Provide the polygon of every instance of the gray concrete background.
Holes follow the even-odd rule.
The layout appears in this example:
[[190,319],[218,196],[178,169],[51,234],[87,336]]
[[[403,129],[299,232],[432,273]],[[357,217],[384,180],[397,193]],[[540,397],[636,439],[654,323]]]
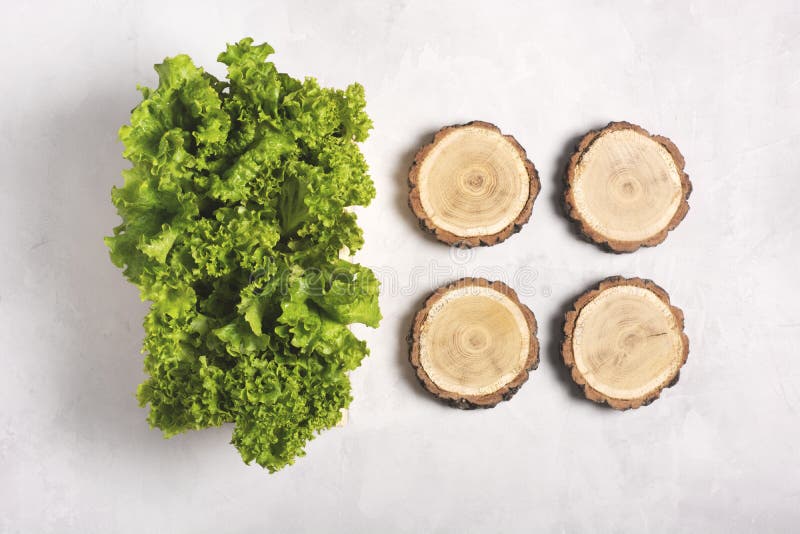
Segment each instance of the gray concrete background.
[[[2,7],[0,177],[0,532],[422,532],[521,532],[536,528],[554,532],[752,532],[796,530],[800,492],[800,315],[798,266],[800,239],[800,9],[796,2],[412,2],[5,2]],[[243,463],[229,443],[230,427],[186,434],[167,441],[149,427],[132,394],[143,377],[139,352],[145,306],[109,260],[102,239],[118,221],[108,195],[125,166],[115,133],[139,98],[135,84],[155,85],[152,64],[183,51],[217,75],[224,73],[214,59],[225,43],[249,35],[274,45],[277,67],[296,76],[315,75],[326,86],[363,82],[376,128],[364,147],[379,194],[372,207],[359,211],[368,243],[358,260],[375,268],[384,281],[380,329],[359,328],[373,354],[352,376],[355,397],[348,426],[326,432],[308,446],[308,455],[275,476]],[[413,381],[403,341],[411,316],[430,289],[462,275],[484,275],[514,284],[539,320],[542,364],[513,400],[488,411],[460,412],[434,402]],[[649,407],[622,414],[576,397],[557,358],[558,328],[564,306],[588,286],[611,274],[650,277],[664,287],[684,311],[692,349],[680,382]],[[630,120],[673,139],[683,152],[694,187],[689,216],[662,246],[619,257],[576,239],[557,207],[558,180],[568,151],[581,133],[611,120]],[[491,120],[524,144],[540,173],[543,188],[525,230],[500,245],[467,253],[453,252],[419,233],[405,204],[405,173],[416,148],[440,126],[473,119]]]

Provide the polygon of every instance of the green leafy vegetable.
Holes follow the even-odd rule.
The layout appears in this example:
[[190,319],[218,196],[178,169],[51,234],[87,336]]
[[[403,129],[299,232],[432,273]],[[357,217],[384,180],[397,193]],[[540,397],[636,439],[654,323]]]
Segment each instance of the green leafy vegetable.
[[350,322],[379,325],[378,282],[370,269],[338,259],[340,249],[359,250],[364,240],[349,206],[369,204],[375,191],[357,142],[365,140],[372,125],[366,114],[363,88],[355,83],[343,91],[320,87],[313,77],[300,81],[280,72],[265,58],[274,51],[268,44],[254,46],[249,38],[229,47],[217,58],[227,66],[227,80],[219,80],[196,66],[183,54],[155,66],[160,81],[156,89],[140,88],[143,98],[119,133],[132,167],[124,172],[124,186],[112,189],[112,199],[123,221],[106,240],[113,261],[152,304],[145,320],[145,368],[150,377],[137,390],[141,406],[150,405],[149,422],[169,437],[186,430],[235,423],[232,440],[245,462],[253,461],[273,471],[293,462],[316,432],[336,424],[351,399],[348,371],[357,368],[369,349],[346,328]]

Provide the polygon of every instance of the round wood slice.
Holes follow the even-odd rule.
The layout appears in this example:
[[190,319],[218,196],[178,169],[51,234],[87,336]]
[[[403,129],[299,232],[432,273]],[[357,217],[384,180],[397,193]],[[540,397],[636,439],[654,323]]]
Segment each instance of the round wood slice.
[[667,138],[650,134],[639,126],[625,122],[612,122],[605,128],[587,133],[579,143],[567,166],[565,200],[566,211],[577,224],[585,237],[616,252],[631,252],[642,246],[654,246],[664,241],[668,232],[678,225],[689,209],[688,200],[692,187],[684,168],[684,159],[676,146]]
[[467,247],[497,244],[521,229],[530,217],[534,200],[541,188],[535,166],[527,159],[526,152],[512,136],[502,134],[499,128],[490,123],[475,121],[467,124],[445,127],[436,133],[432,142],[419,150],[409,172],[409,205],[419,220],[421,228],[434,234],[439,240],[452,245]]
[[682,311],[670,303],[668,294],[652,281],[634,278],[611,277],[579,297],[571,311],[566,312],[562,353],[565,364],[570,368],[573,380],[582,387],[587,398],[600,403],[604,402],[616,409],[638,408],[655,400],[663,389],[677,382],[680,369],[687,359],[689,343],[684,331],[684,319]]
[[502,282],[493,282],[480,278],[464,278],[434,291],[416,315],[412,326],[410,360],[423,387],[439,398],[459,408],[490,408],[502,401],[510,399],[528,378],[529,371],[538,366],[537,326],[533,313],[519,301],[515,292]]

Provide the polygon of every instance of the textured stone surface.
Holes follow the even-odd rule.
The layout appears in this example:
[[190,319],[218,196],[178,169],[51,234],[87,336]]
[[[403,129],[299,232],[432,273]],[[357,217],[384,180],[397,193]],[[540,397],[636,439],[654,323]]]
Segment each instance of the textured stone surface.
[[[669,532],[794,531],[800,487],[800,300],[800,233],[800,35],[800,11],[792,0],[730,4],[722,2],[509,2],[503,9],[490,2],[364,2],[242,2],[235,8],[203,2],[5,2],[1,8],[0,145],[0,342],[0,532],[442,531]],[[115,132],[139,99],[135,84],[154,85],[153,63],[181,51],[221,75],[213,60],[225,43],[249,35],[274,45],[278,67],[296,76],[315,75],[327,86],[362,81],[376,129],[364,148],[379,190],[375,204],[360,212],[368,246],[357,256],[382,277],[384,320],[379,330],[362,329],[374,353],[352,376],[355,396],[347,426],[327,432],[311,443],[307,456],[275,476],[243,464],[228,443],[230,428],[186,434],[167,441],[148,427],[132,393],[143,377],[140,350],[144,304],[110,261],[101,239],[118,222],[108,194],[124,165]],[[419,387],[408,364],[406,335],[415,312],[434,287],[463,276],[481,276],[509,282],[538,318],[541,365],[513,400],[489,411],[458,412],[436,402]],[[656,279],[684,311],[692,353],[678,383],[647,409],[618,413],[578,398],[558,354],[563,311],[587,287],[612,273]],[[579,136],[612,120],[630,120],[671,138],[681,149],[694,186],[689,215],[661,246],[621,256],[606,253],[576,237],[560,209],[560,184],[566,160]],[[416,150],[443,124],[463,123],[478,116],[514,134],[536,165],[543,186],[530,221],[520,233],[489,249],[452,251],[421,233],[407,205],[407,171]]]

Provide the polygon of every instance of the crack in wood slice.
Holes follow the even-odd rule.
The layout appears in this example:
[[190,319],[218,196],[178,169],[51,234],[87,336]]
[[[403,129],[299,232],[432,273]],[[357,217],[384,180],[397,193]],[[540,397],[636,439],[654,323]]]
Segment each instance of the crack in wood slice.
[[668,138],[650,134],[639,126],[625,122],[612,122],[605,128],[588,132],[578,144],[568,163],[565,178],[565,210],[578,226],[582,236],[615,252],[632,252],[643,246],[654,246],[664,241],[669,231],[677,227],[688,211],[688,201],[692,188],[688,175],[684,171],[685,161],[677,147]]
[[518,231],[530,218],[534,201],[540,189],[538,175],[532,162],[527,159],[526,152],[513,136],[505,135],[493,124],[480,121],[474,121],[463,125],[448,126],[438,131],[430,144],[423,146],[416,155],[409,172],[409,205],[419,220],[421,228],[434,234],[437,239],[448,244],[464,247],[497,244]]
[[423,387],[440,399],[458,408],[490,408],[502,401],[510,399],[528,378],[529,372],[537,367],[539,351],[536,320],[532,312],[518,300],[516,293],[502,282],[493,282],[480,278],[464,278],[436,290],[417,313],[412,326],[410,340],[410,360]]
[[674,385],[688,356],[689,342],[684,330],[684,316],[680,309],[671,305],[668,294],[652,281],[636,278],[611,277],[581,295],[565,316],[562,356],[566,365],[570,368],[572,378],[584,391],[585,396],[591,400],[619,409],[637,408],[656,400],[664,388]]

